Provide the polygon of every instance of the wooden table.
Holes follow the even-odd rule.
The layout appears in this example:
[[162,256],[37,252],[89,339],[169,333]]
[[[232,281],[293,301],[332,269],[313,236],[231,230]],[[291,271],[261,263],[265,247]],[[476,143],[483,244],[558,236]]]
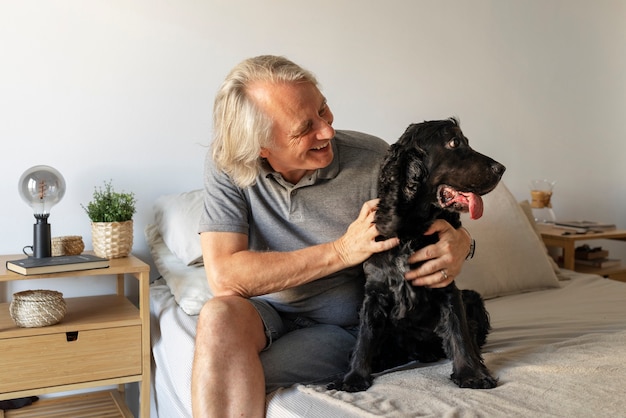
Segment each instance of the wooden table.
[[626,281],[626,269],[623,265],[601,269],[588,266],[575,265],[575,253],[576,243],[580,241],[587,241],[601,239],[606,239],[622,241],[626,241],[626,230],[614,230],[598,232],[576,233],[565,229],[559,228],[549,225],[543,225],[539,224],[539,230],[546,246],[561,248],[563,258],[562,267],[566,269],[587,273],[597,274],[614,279],[622,281]]
[[[9,316],[9,303],[0,303],[0,368],[2,375],[0,382],[0,400],[102,386],[117,385],[119,391],[109,391],[59,398],[41,400],[29,407],[17,410],[24,416],[47,416],[61,407],[68,416],[86,416],[76,408],[88,406],[93,414],[94,405],[99,405],[102,416],[133,417],[124,403],[124,384],[134,382],[140,382],[140,417],[150,417],[150,364],[149,265],[133,256],[111,259],[108,268],[25,276],[6,270],[6,260],[23,259],[24,255],[2,255],[0,259],[0,282],[20,280],[61,278],[70,277],[113,276],[117,282],[117,294],[71,298],[67,298],[67,313],[60,323],[46,327],[30,328],[18,328]],[[135,305],[125,296],[125,277],[132,277],[139,282],[139,307]],[[13,411],[0,412],[0,417],[13,417]],[[78,279],[76,285],[81,286]]]

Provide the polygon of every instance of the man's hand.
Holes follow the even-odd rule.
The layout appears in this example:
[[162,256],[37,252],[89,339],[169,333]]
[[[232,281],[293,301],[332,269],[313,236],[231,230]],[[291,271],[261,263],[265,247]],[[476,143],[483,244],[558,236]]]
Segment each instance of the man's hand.
[[466,257],[469,251],[471,238],[468,232],[463,228],[455,229],[445,220],[437,219],[424,235],[439,234],[439,242],[420,249],[410,256],[408,260],[410,264],[424,262],[419,267],[406,273],[404,277],[416,286],[424,286],[434,288],[440,288],[449,285],[460,273]]
[[379,233],[374,223],[374,216],[378,205],[379,199],[375,199],[366,202],[362,207],[358,217],[348,228],[345,234],[332,244],[339,256],[347,267],[356,265],[363,262],[373,254],[391,249],[399,244],[399,238],[392,238],[382,241],[375,241]]

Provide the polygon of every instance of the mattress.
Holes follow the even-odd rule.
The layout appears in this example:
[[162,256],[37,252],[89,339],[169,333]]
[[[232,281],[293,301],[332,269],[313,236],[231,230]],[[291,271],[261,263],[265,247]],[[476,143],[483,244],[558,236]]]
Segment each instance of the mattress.
[[[297,385],[277,391],[267,396],[267,416],[272,417],[399,417],[558,416],[577,417],[600,416],[625,416],[626,406],[623,384],[626,379],[626,284],[595,276],[564,271],[561,287],[494,298],[486,301],[493,329],[483,350],[486,365],[499,379],[499,386],[490,390],[459,389],[449,378],[452,364],[447,360],[425,364],[414,363],[377,375],[372,387],[364,392],[354,393],[326,390],[324,386]],[[151,313],[153,369],[152,417],[191,417],[191,372],[197,316],[189,315],[182,311],[164,281],[158,280],[151,287]]]

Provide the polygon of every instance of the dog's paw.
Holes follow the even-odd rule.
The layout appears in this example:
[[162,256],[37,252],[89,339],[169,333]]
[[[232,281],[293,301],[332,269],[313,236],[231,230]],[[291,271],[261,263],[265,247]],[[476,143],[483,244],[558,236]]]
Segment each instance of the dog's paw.
[[368,389],[372,384],[372,380],[373,380],[371,376],[368,377],[362,376],[356,373],[350,373],[343,378],[328,384],[326,389],[333,390],[337,390],[349,392],[355,392],[364,391]]
[[453,373],[450,378],[461,388],[483,389],[487,389],[496,388],[498,381],[498,379],[491,376],[488,371],[486,371],[479,373],[457,374]]
[[343,378],[341,378],[339,379],[334,381],[327,384],[326,387],[327,390],[341,390],[341,389],[343,385]]

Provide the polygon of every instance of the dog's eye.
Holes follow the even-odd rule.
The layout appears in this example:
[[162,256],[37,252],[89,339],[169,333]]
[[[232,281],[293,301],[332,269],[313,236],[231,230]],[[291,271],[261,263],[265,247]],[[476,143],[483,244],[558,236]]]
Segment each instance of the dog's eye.
[[461,145],[461,141],[458,137],[454,137],[448,142],[447,147],[452,149],[456,148]]

